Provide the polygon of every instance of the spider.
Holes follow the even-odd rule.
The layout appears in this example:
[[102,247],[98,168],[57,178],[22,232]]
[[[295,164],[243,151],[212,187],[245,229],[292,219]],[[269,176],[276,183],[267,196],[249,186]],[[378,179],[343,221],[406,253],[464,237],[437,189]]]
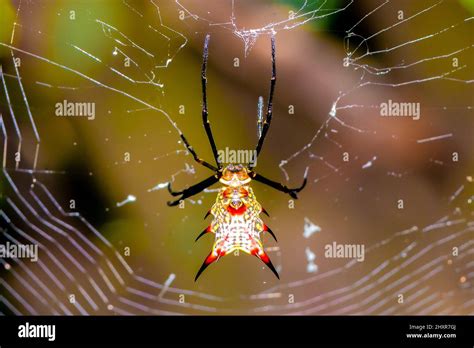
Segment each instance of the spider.
[[[260,217],[260,213],[268,214],[257,200],[249,184],[253,180],[257,181],[289,195],[297,200],[297,194],[305,187],[307,180],[307,170],[305,173],[302,185],[296,188],[289,188],[282,184],[269,179],[255,172],[256,158],[247,165],[230,163],[225,166],[220,161],[208,118],[207,99],[207,79],[206,75],[210,35],[206,34],[203,52],[203,60],[201,74],[202,96],[202,120],[213,154],[216,166],[207,162],[199,157],[182,132],[180,132],[180,136],[187,149],[196,162],[213,171],[213,175],[200,182],[181,191],[173,191],[169,182],[168,190],[172,196],[181,196],[176,200],[167,202],[169,206],[176,206],[183,200],[201,192],[219,181],[223,186],[219,191],[215,203],[206,215],[206,219],[211,213],[214,218],[210,225],[197,237],[196,241],[207,233],[215,233],[215,239],[213,248],[196,274],[195,281],[208,266],[219,258],[237,250],[256,256],[266,264],[279,280],[279,275],[263,248],[260,233],[269,232],[276,241],[276,237],[268,226],[264,224]],[[257,158],[260,153],[272,119],[272,105],[276,79],[275,52],[275,41],[273,36],[271,40],[272,74],[265,118],[262,126],[259,130],[259,136],[255,152]]]

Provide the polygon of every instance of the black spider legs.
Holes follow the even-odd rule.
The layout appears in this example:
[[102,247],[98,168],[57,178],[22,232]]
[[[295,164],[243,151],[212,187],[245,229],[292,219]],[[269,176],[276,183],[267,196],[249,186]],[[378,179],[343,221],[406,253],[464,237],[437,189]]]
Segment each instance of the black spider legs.
[[[275,52],[275,40],[273,35],[271,39],[272,69],[272,75],[271,79],[270,84],[269,98],[267,104],[267,109],[265,119],[263,123],[263,129],[256,148],[256,156],[257,158],[262,148],[263,144],[271,123],[273,111],[273,97],[275,88],[276,80],[276,75]],[[256,161],[255,161],[249,165],[250,170],[255,166]]]
[[[203,123],[213,154],[217,167],[198,157],[196,153],[185,137],[180,131],[180,136],[189,152],[193,155],[194,160],[204,166],[214,171],[214,175],[188,188],[181,191],[173,191],[170,183],[168,187],[169,192],[174,196],[182,196],[177,200],[168,202],[168,206],[173,206],[178,205],[180,201],[190,197],[202,191],[208,187],[219,181],[223,164],[219,163],[218,154],[208,118],[207,103],[207,79],[206,72],[207,68],[208,50],[210,35],[207,33],[204,44],[203,61],[201,73],[202,93],[202,117]],[[271,41],[272,67],[272,75],[270,83],[270,88],[265,119],[263,123],[262,131],[256,147],[256,159],[261,151],[266,136],[271,124],[273,109],[273,99],[276,81],[275,46],[275,40],[272,36]],[[305,186],[307,182],[307,174],[308,170],[306,169],[303,182],[301,186],[296,188],[289,188],[282,184],[266,178],[263,176],[252,171],[256,164],[256,160],[249,165],[249,175],[255,180],[287,194],[296,199],[298,194]]]
[[180,132],[180,136],[187,149],[192,155],[195,161],[200,164],[215,172],[214,175],[188,188],[181,191],[173,191],[171,188],[171,183],[168,184],[168,190],[172,196],[182,196],[178,200],[168,202],[169,207],[178,205],[180,201],[199,193],[208,187],[219,181],[222,166],[218,159],[218,154],[208,118],[207,103],[207,78],[206,74],[208,55],[208,48],[210,37],[207,33],[204,43],[203,58],[201,73],[202,95],[202,120],[213,154],[217,167],[216,167],[199,157],[182,132]]
[[[272,76],[270,82],[270,88],[266,114],[261,134],[258,140],[258,143],[256,149],[256,158],[261,151],[264,141],[270,127],[273,113],[273,99],[276,82],[276,73],[275,50],[275,40],[272,35],[271,42],[272,68]],[[252,171],[249,173],[253,180],[263,183],[282,192],[287,193],[293,198],[297,199],[297,193],[301,191],[305,186],[307,182],[307,169],[305,172],[304,180],[301,186],[296,188],[289,188],[282,184],[266,178],[263,176]],[[256,164],[256,160],[249,165],[249,169],[253,169]]]
[[181,195],[181,197],[174,201],[169,201],[167,206],[174,206],[178,205],[181,201],[201,192],[210,186],[219,181],[219,177],[216,173],[216,175],[211,176],[204,180],[188,188],[181,191],[173,191],[171,187],[171,183],[168,183],[168,190],[172,196],[177,196]]
[[215,161],[219,169],[222,167],[222,166],[218,159],[218,153],[209,122],[208,118],[207,101],[207,74],[206,76],[208,53],[208,48],[210,37],[208,33],[205,39],[203,56],[203,60],[201,74],[202,96],[202,119],[203,123],[209,142],[210,143]]
[[185,137],[183,133],[180,132],[180,136],[184,143],[188,151],[192,154],[195,161],[204,166],[216,172],[220,171],[218,169],[209,163],[202,159],[198,157],[198,156],[191,145],[189,143]]
[[304,178],[303,182],[301,186],[296,188],[289,188],[286,186],[282,184],[266,178],[263,176],[254,172],[251,172],[250,175],[253,179],[254,180],[269,186],[281,192],[289,194],[292,198],[297,199],[297,193],[301,191],[305,186],[307,182],[307,179],[308,167],[305,171]]
[[207,103],[207,79],[206,75],[208,54],[208,46],[210,38],[210,34],[207,34],[205,39],[204,48],[202,68],[201,72],[202,94],[202,119],[205,130],[208,137],[217,166],[216,167],[204,160],[199,157],[194,150],[182,132],[180,132],[180,136],[186,147],[188,151],[192,154],[195,161],[213,171],[217,172],[221,169],[221,165],[218,160],[218,154],[208,118]]

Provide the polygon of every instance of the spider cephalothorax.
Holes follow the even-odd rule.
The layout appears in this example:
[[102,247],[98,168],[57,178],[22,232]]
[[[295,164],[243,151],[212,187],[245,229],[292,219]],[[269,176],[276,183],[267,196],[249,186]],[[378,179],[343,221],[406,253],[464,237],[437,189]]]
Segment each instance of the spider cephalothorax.
[[201,74],[203,102],[202,107],[202,117],[205,130],[209,140],[216,164],[215,166],[199,158],[182,132],[180,136],[189,152],[193,155],[195,161],[214,171],[214,175],[182,191],[173,191],[168,184],[168,189],[172,196],[181,196],[177,200],[168,202],[168,206],[177,206],[179,202],[200,192],[218,182],[224,185],[219,191],[214,204],[206,216],[212,214],[214,218],[211,223],[195,240],[208,233],[214,233],[215,239],[212,250],[203,263],[196,276],[195,281],[209,264],[234,251],[239,250],[260,258],[274,273],[279,278],[278,274],[263,248],[261,237],[262,232],[268,232],[277,240],[273,233],[260,218],[261,213],[268,214],[256,199],[252,189],[249,185],[252,180],[260,182],[296,198],[298,193],[306,186],[306,171],[303,183],[300,187],[291,189],[284,185],[266,178],[254,171],[256,159],[261,150],[272,119],[272,104],[276,78],[275,55],[275,42],[273,36],[271,40],[272,56],[272,73],[269,97],[266,110],[266,117],[258,132],[259,135],[254,162],[245,166],[241,164],[228,164],[225,168],[220,161],[208,119],[206,87],[207,83],[206,72],[207,65],[209,36],[207,34],[204,45],[203,62]]
[[219,180],[222,184],[233,187],[243,186],[251,181],[248,170],[242,164],[236,165],[230,164],[224,168],[222,172],[221,176]]

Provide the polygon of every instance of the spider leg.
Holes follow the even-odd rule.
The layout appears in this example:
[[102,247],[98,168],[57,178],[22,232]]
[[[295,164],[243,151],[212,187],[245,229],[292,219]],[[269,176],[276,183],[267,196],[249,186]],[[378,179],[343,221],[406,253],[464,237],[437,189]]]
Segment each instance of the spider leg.
[[187,149],[192,155],[195,161],[204,166],[212,170],[217,172],[219,170],[218,169],[204,160],[198,157],[198,156],[182,132],[180,132],[180,136],[184,143]]
[[297,199],[297,193],[301,191],[305,186],[307,182],[307,179],[308,167],[305,171],[304,178],[303,182],[301,186],[296,188],[289,188],[286,186],[282,184],[266,178],[263,176],[259,174],[255,173],[250,173],[253,178],[253,181],[254,180],[269,186],[284,193],[285,193],[289,194],[292,198]]
[[[265,138],[270,126],[272,118],[273,110],[273,97],[275,88],[276,80],[276,75],[275,52],[275,40],[272,35],[271,41],[272,61],[272,76],[270,82],[270,89],[265,120],[263,123],[262,131],[260,136],[258,142],[256,149],[256,157],[258,157],[263,145]],[[250,168],[255,167],[255,160],[254,163],[250,164]]]
[[206,74],[208,54],[208,44],[210,39],[210,35],[208,34],[205,39],[203,57],[203,61],[201,73],[202,91],[202,117],[205,130],[209,140],[216,163],[218,168],[204,160],[199,157],[182,132],[180,132],[180,136],[185,145],[187,149],[192,155],[195,161],[204,166],[216,172],[222,167],[218,160],[218,154],[217,150],[208,119],[207,104],[207,79]]
[[215,142],[213,136],[208,118],[207,99],[207,76],[206,72],[207,68],[208,48],[210,38],[210,34],[207,34],[204,42],[203,59],[201,74],[202,94],[202,119],[203,123],[216,163],[219,168],[221,168],[221,165],[218,159],[218,154]]
[[174,196],[182,195],[178,200],[167,202],[168,206],[174,206],[178,205],[180,201],[186,199],[203,191],[203,190],[217,182],[219,180],[218,176],[214,175],[188,188],[181,191],[173,191],[171,188],[171,183],[168,184],[168,191]]
[[173,191],[171,187],[171,182],[168,182],[167,188],[169,192],[172,196],[178,196],[183,194],[184,190],[180,191]]

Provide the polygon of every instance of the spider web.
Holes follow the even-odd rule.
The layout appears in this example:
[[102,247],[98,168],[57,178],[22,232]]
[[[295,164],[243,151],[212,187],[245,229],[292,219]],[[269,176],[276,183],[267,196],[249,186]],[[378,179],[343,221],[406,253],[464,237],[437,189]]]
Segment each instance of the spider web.
[[[335,23],[344,52],[335,59],[311,62],[331,72],[326,76],[334,87],[323,119],[311,119],[306,131],[278,159],[283,179],[298,180],[296,168],[310,166],[309,186],[298,203],[298,209],[285,211],[269,198],[272,228],[281,239],[279,245],[267,242],[266,249],[284,277],[278,283],[264,270],[247,280],[234,278],[243,268],[258,269],[247,257],[227,258],[214,268],[209,283],[193,284],[191,279],[209,246],[193,247],[191,241],[199,231],[200,218],[217,190],[211,188],[191,199],[184,211],[165,207],[167,182],[179,181],[178,185],[197,180],[199,171],[178,138],[182,127],[185,135],[194,122],[179,115],[171,97],[182,92],[172,87],[175,74],[186,84],[199,85],[198,74],[192,79],[174,69],[196,35],[206,32],[240,39],[242,55],[251,61],[259,44],[273,34],[281,51],[291,37],[324,20],[354,10],[355,2],[301,1],[289,15],[281,5],[258,4],[267,15],[261,16],[257,25],[244,28],[240,14],[246,1],[203,2],[174,1],[120,2],[112,12],[93,6],[76,10],[77,20],[71,20],[71,8],[34,1],[17,1],[12,14],[11,35],[1,37],[1,136],[3,143],[0,222],[2,242],[39,245],[38,262],[22,259],[0,259],[3,268],[0,280],[0,314],[121,314],[473,314],[474,243],[472,153],[472,25],[474,17],[445,16],[456,5],[449,1],[421,1],[397,19],[404,5],[393,1],[368,1],[358,8],[358,17]],[[54,102],[62,99],[94,102],[97,106],[96,120],[72,119],[74,126],[53,118]],[[422,100],[422,115],[419,121],[380,118],[380,102]],[[364,244],[365,261],[324,258],[324,246],[333,242]],[[432,194],[414,180],[423,169],[448,181],[446,190]],[[455,90],[459,98],[453,100],[438,94],[437,105],[412,95],[435,84],[441,90]],[[30,20],[49,13],[61,29],[87,33],[87,38],[61,36],[61,30],[53,31],[47,19]],[[283,56],[277,47],[277,62],[280,73],[291,66]],[[407,134],[396,122],[417,122]],[[416,47],[432,47],[429,55],[416,56]],[[102,205],[100,215],[87,206],[93,201]],[[105,198],[96,192],[103,186],[114,192]],[[387,190],[379,192],[370,185],[375,181]],[[121,126],[132,116],[134,128]],[[81,184],[91,188],[81,199]],[[333,71],[339,71],[340,81],[331,80]],[[102,154],[99,161],[87,156],[95,152]],[[403,198],[406,208],[397,209],[398,199]],[[459,162],[451,161],[454,151],[460,154]],[[419,36],[412,29],[416,27],[426,27]],[[124,151],[132,155],[132,162],[123,158]],[[418,192],[422,198],[412,198],[409,192]],[[302,122],[295,115],[288,124]],[[133,174],[147,172],[147,180]],[[380,204],[382,212],[368,211]],[[295,102],[296,110],[304,107],[303,102]],[[404,153],[409,160],[396,162]],[[117,173],[125,173],[122,179],[114,179]],[[84,168],[73,165],[82,159]],[[200,111],[196,101],[194,116]],[[454,122],[441,122],[451,116]],[[274,122],[272,133],[280,128]],[[142,146],[135,152],[134,142]]]

